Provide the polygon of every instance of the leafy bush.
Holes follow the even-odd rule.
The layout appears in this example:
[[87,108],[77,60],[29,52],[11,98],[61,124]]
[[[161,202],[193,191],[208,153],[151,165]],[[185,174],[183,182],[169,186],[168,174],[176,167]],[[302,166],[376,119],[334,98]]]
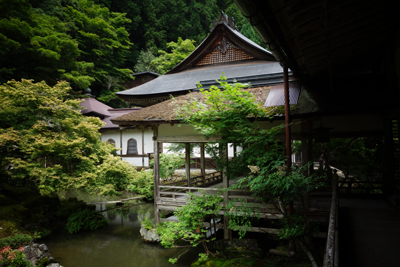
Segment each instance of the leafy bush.
[[20,246],[25,245],[30,242],[34,239],[32,236],[25,234],[21,234],[19,233],[12,236],[5,238],[0,239],[0,247],[4,247],[9,246],[13,248],[19,247]]
[[151,220],[151,219],[147,217],[143,220],[142,220],[139,218],[140,221],[142,226],[146,229],[148,230],[152,230],[154,228],[154,224]]
[[153,191],[154,189],[154,180],[153,171],[145,171],[143,170],[139,172],[136,172],[134,177],[130,182],[130,183],[127,187],[128,191],[142,195],[146,198],[149,199],[153,199],[154,195]]
[[[156,232],[160,235],[161,245],[168,248],[177,247],[177,243],[181,241],[188,242],[188,246],[196,247],[201,243],[206,251],[206,256],[202,255],[201,256],[204,260],[210,252],[206,245],[208,241],[205,234],[208,231],[203,228],[202,224],[207,217],[212,217],[215,223],[217,212],[223,207],[219,204],[224,199],[218,195],[209,195],[205,193],[201,195],[188,194],[190,195],[187,205],[179,208],[173,214],[177,216],[179,221],[175,222],[167,222],[158,226]],[[168,260],[172,263],[175,263],[182,254],[178,258]]]
[[71,100],[69,94],[71,89],[66,82],[61,82],[52,87],[43,82],[35,83],[31,80],[23,80],[19,82],[13,81],[0,85],[0,125],[0,146],[3,150],[0,154],[0,182],[6,182],[12,185],[21,185],[36,186],[42,194],[52,194],[65,190],[79,189],[88,192],[96,192],[100,194],[112,194],[119,190],[124,190],[134,177],[135,171],[129,164],[120,160],[116,154],[117,148],[101,141],[99,130],[103,124],[99,118],[83,116],[79,105],[80,100]]
[[[166,179],[172,177],[172,176],[177,168],[178,169],[184,166],[185,164],[185,160],[183,155],[181,154],[160,154],[160,160],[159,158],[160,164],[160,178],[162,179]],[[150,163],[150,167],[154,167],[154,161],[153,159]]]
[[76,212],[75,212],[69,216],[68,221],[66,226],[68,233],[73,234],[71,233],[76,233],[83,230],[95,230],[108,224],[108,220],[103,217],[100,212],[99,212],[92,210],[87,209],[83,209]]
[[23,249],[22,247],[17,250],[13,250],[10,246],[6,246],[2,248],[0,248],[0,267],[31,267],[31,265],[29,261],[25,259],[25,256],[23,252],[22,253]]

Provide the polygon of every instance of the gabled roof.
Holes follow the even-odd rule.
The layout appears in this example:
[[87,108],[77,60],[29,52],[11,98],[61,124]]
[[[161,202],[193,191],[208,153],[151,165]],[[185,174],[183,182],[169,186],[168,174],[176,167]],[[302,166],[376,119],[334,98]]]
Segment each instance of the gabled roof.
[[100,102],[94,98],[85,98],[83,102],[79,103],[82,108],[81,113],[84,115],[92,115],[94,116],[103,118],[107,116],[111,116],[111,115],[108,110],[112,108],[111,107]]
[[[216,79],[219,79],[222,74],[228,78],[240,80],[240,78],[247,78],[247,77],[264,75],[264,78],[272,77],[276,76],[283,77],[283,70],[279,63],[275,62],[261,60],[259,61],[237,62],[233,62],[229,64],[219,64],[200,67],[193,69],[189,69],[178,73],[163,75],[155,79],[144,84],[131,89],[116,93],[124,100],[124,96],[134,96],[151,95],[175,93],[185,93],[197,89],[197,82],[203,83],[204,82],[217,84]],[[276,80],[274,83],[278,83]]]
[[109,106],[104,104],[100,102],[94,98],[85,98],[84,101],[79,104],[81,107],[81,113],[86,116],[99,117],[106,124],[100,129],[117,129],[118,125],[112,123],[110,119],[116,118],[125,114],[140,110],[142,108],[122,108],[114,109]]
[[230,47],[241,50],[252,58],[261,60],[276,61],[275,57],[269,51],[250,40],[235,29],[231,28],[226,22],[219,22],[213,30],[191,54],[175,67],[165,74],[171,74],[183,71],[189,68],[194,68],[202,59],[217,49],[225,53],[228,48]]
[[235,29],[228,25],[227,21],[219,21],[215,26],[211,32],[195,50],[184,60],[168,72],[149,82],[127,90],[115,93],[122,99],[132,104],[140,106],[148,106],[168,99],[170,95],[181,95],[197,89],[197,82],[204,83],[204,88],[213,84],[218,84],[215,80],[220,78],[222,74],[230,80],[237,80],[241,82],[248,82],[247,78],[251,77],[251,82],[252,86],[260,86],[276,84],[282,82],[283,72],[282,68],[271,53],[244,36]]
[[[148,125],[175,122],[179,122],[179,120],[177,112],[181,106],[189,100],[199,102],[204,101],[204,95],[199,92],[192,92],[185,95],[179,96],[154,105],[153,106],[144,108],[136,112],[128,113],[117,118],[113,118],[112,122],[121,126],[134,125]],[[257,102],[264,105],[264,107],[269,107],[283,105],[284,90],[282,85],[276,85],[272,86],[264,86],[255,88],[245,89],[254,95]],[[293,95],[290,95],[290,105],[294,105],[298,103],[300,90],[300,84],[297,82],[290,82],[290,91]]]

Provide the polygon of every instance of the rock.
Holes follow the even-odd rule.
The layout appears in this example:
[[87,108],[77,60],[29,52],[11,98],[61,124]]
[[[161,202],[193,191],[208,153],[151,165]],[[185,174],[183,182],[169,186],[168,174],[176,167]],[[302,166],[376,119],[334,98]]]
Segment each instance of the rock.
[[[41,244],[35,243],[30,246],[25,246],[23,252],[25,254],[25,258],[30,261],[32,266],[34,266],[41,260],[40,265],[43,261],[46,263],[53,261],[54,259],[50,254],[48,250],[48,248],[45,244]],[[57,263],[53,263],[49,265],[46,266],[59,267],[63,267]]]
[[158,234],[156,234],[156,229],[149,230],[144,228],[145,227],[141,226],[140,233],[142,237],[142,241],[143,240],[146,242],[160,242],[160,238]]
[[40,250],[44,252],[47,252],[48,251],[48,247],[44,244],[40,244],[39,247]]
[[63,266],[57,263],[53,263],[46,266],[47,267],[63,267]]

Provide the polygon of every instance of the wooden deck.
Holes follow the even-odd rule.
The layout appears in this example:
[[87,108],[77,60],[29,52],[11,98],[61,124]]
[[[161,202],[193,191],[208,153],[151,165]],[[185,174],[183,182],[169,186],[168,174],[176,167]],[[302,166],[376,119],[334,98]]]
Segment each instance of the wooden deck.
[[[158,196],[157,194],[156,208],[160,211],[168,211],[173,212],[178,208],[186,205],[191,194],[199,195],[204,193],[222,196],[224,199],[220,204],[222,208],[217,215],[225,215],[226,211],[226,207],[228,202],[237,200],[234,205],[238,207],[245,205],[253,210],[252,216],[268,220],[277,220],[283,218],[282,212],[278,209],[276,204],[272,203],[264,203],[253,196],[249,190],[231,189],[225,194],[221,173],[215,173],[205,179],[206,183],[203,183],[202,177],[195,177],[190,179],[190,185],[199,185],[188,187],[186,181],[183,181],[159,185]],[[310,221],[322,221],[327,222],[329,218],[330,196],[328,195],[325,202],[320,200],[316,201],[310,201],[311,205],[309,208],[308,217]],[[252,232],[257,232],[275,234],[279,234],[279,229],[252,227],[245,230]],[[215,227],[221,229],[226,229],[227,225],[218,222]],[[167,221],[176,220],[176,217],[160,219],[158,221]],[[231,187],[240,177],[228,181]],[[208,221],[202,224],[206,227],[212,227]],[[326,237],[326,233],[319,233],[318,237]],[[180,186],[175,184],[182,184]]]

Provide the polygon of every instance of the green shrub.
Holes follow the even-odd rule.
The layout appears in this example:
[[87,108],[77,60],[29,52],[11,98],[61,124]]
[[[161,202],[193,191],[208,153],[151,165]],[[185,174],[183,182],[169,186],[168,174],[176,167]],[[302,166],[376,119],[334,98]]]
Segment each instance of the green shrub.
[[66,226],[68,233],[73,234],[71,233],[76,233],[83,230],[95,230],[108,224],[108,220],[103,217],[100,212],[99,212],[92,210],[87,209],[83,209],[76,212],[75,212],[69,216],[68,221]]
[[140,221],[142,226],[146,229],[148,230],[152,230],[154,228],[154,224],[150,218],[147,217],[143,220],[142,220],[139,218]]
[[154,195],[153,191],[154,189],[154,179],[153,172],[151,171],[140,171],[135,174],[135,178],[131,181],[131,184],[127,186],[127,190],[134,193],[139,194],[143,196],[148,199],[153,199]]
[[25,259],[25,256],[23,252],[22,253],[23,248],[17,249],[19,250],[13,250],[10,246],[6,246],[1,248],[0,249],[0,267],[31,267],[31,265],[29,261]]
[[0,241],[0,248],[8,246],[15,248],[25,245],[32,241],[34,239],[32,236],[25,234],[14,234],[16,235],[5,238],[1,238]]

